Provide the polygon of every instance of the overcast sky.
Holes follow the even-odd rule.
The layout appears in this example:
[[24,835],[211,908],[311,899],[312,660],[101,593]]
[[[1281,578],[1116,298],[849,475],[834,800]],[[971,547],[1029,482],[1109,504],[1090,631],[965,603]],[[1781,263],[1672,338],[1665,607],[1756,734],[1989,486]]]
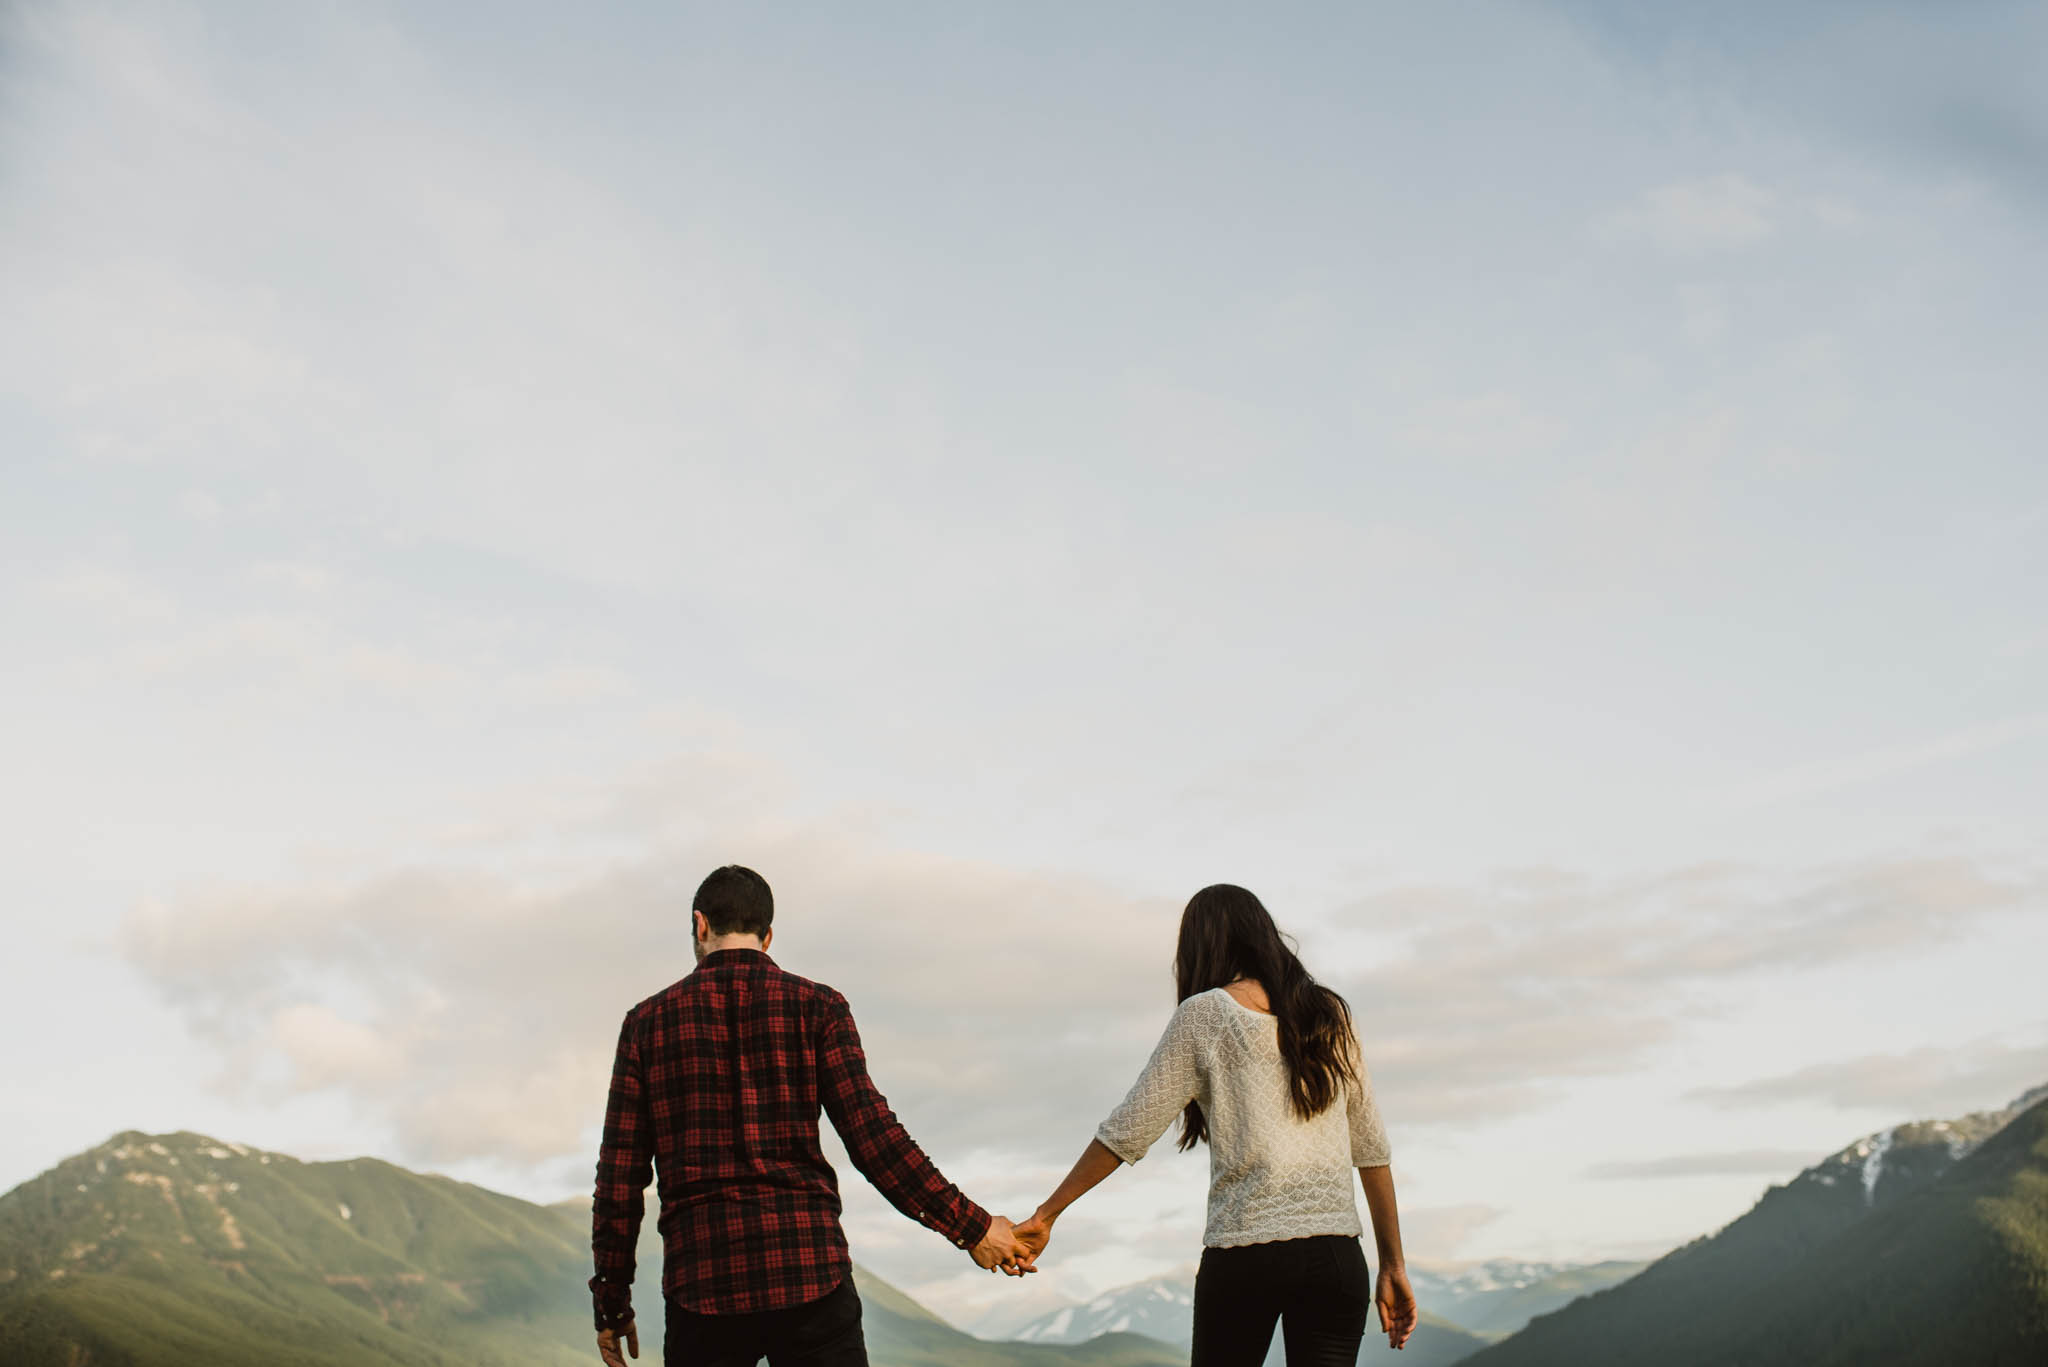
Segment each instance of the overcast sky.
[[[2048,12],[2014,3],[1661,6],[1583,3],[1278,6],[213,5],[21,2],[0,9],[0,608],[6,647],[2,1188],[124,1128],[192,1129],[317,1157],[371,1152],[552,1200],[587,1188],[611,1042],[626,1007],[688,969],[687,895],[711,865],[748,861],[778,889],[779,959],[851,996],[881,1084],[947,1171],[983,1201],[1021,1213],[1045,1193],[1134,1075],[1171,1008],[1170,939],[1186,896],[1213,880],[1252,886],[1359,1011],[1417,1257],[1649,1255],[1721,1224],[1806,1162],[1889,1122],[1999,1105],[2048,1075],[2048,490],[2040,376],[2048,371]],[[1078,1294],[1196,1256],[1204,1164],[1159,1150],[1064,1222],[1043,1283]],[[858,1255],[949,1311],[992,1293],[948,1247],[861,1195],[851,1209]]]

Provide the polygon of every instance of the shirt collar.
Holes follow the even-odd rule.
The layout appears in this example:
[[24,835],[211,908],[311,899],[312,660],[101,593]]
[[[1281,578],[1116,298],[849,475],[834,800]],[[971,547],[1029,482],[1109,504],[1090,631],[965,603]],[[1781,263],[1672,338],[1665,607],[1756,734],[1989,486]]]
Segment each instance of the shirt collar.
[[772,962],[764,950],[737,948],[719,950],[705,956],[698,965],[699,970],[728,967],[756,961]]

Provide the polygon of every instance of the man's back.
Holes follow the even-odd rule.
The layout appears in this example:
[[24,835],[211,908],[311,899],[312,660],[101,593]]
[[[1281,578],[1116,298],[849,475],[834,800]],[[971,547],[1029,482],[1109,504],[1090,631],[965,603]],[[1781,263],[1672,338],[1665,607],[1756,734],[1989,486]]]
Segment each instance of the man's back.
[[598,1171],[593,1225],[599,1324],[628,1306],[633,1257],[651,1166],[659,1165],[665,1298],[686,1310],[722,1316],[772,1310],[820,1299],[839,1285],[850,1272],[837,1180],[820,1147],[819,1111],[830,1116],[856,1166],[900,1209],[967,1249],[988,1231],[989,1216],[946,1181],[901,1126],[871,1082],[851,1012],[838,992],[782,970],[760,950],[724,950],[706,955],[695,972],[629,1011],[621,1031]]

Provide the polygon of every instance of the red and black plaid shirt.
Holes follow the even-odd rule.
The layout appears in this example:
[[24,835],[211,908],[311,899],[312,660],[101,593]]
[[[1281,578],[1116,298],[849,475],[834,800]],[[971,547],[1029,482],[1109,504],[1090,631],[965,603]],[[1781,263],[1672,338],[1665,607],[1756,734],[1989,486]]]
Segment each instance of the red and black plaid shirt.
[[692,974],[629,1011],[621,1031],[597,1172],[593,1214],[594,1294],[598,1328],[619,1328],[632,1318],[631,1291],[645,1189],[658,1159],[665,1297],[688,1310],[722,1315],[772,1310],[815,1300],[833,1291],[851,1271],[836,1176],[820,1150],[818,1112],[829,1115],[854,1164],[897,1208],[966,1249],[985,1237],[991,1217],[946,1180],[904,1129],[871,1081],[849,1006],[837,991],[783,971],[762,951],[730,950],[709,954]]

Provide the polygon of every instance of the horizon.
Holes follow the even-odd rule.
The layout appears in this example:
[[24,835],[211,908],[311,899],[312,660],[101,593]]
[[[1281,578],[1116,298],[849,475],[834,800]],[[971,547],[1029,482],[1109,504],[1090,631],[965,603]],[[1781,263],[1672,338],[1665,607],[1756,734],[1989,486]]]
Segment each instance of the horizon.
[[[621,4],[598,15],[438,1],[283,12],[245,0],[41,0],[0,10],[0,625],[11,642],[5,883],[15,978],[0,1005],[10,1099],[0,1189],[125,1130],[199,1132],[302,1157],[374,1156],[546,1203],[588,1190],[618,1019],[692,965],[683,907],[708,868],[745,862],[776,888],[777,961],[849,996],[878,1085],[947,1176],[990,1209],[1021,1215],[1049,1192],[1139,1070],[1172,1009],[1172,932],[1188,894],[1215,880],[1251,887],[1356,1013],[1417,1263],[1650,1258],[1735,1219],[1766,1185],[1892,1124],[1999,1108],[2048,1079],[2048,863],[2041,777],[2048,754],[2048,487],[2037,376],[2048,371],[2048,94],[2034,77],[2048,16],[2014,0],[1951,7],[1733,4],[1691,17],[1593,0],[1076,13],[880,4],[854,17]],[[1051,1289],[1135,1283],[1199,1253],[1206,1158],[1161,1143],[1068,1215],[1036,1281]],[[864,1264],[949,1317],[1002,1291],[872,1193],[827,1134]]]

